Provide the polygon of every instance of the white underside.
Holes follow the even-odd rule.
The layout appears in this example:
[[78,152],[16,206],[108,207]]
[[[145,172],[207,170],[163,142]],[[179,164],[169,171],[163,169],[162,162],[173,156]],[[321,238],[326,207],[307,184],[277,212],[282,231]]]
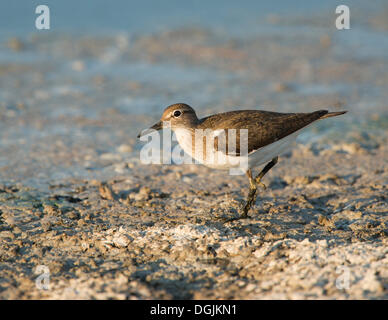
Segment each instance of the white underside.
[[298,136],[299,132],[296,132],[288,136],[273,143],[259,149],[250,153],[248,156],[249,168],[252,168],[261,165],[270,161],[275,157],[285,153],[289,151],[295,144],[297,136]]
[[[206,166],[217,169],[227,169],[241,167],[241,163],[244,163],[242,157],[238,156],[225,155],[223,152],[214,150],[210,156],[204,157],[202,153],[193,154],[192,149],[192,137],[190,131],[183,129],[175,129],[174,131],[179,144],[183,150],[198,162]],[[280,155],[290,150],[295,143],[297,137],[300,132],[298,131],[290,135],[266,146],[253,151],[248,154],[248,168],[257,167],[270,161],[275,157]]]

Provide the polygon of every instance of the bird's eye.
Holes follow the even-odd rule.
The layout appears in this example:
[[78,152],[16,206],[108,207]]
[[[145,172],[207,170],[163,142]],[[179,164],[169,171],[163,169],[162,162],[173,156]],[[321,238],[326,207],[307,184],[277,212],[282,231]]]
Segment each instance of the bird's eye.
[[174,110],[173,116],[175,117],[179,117],[181,115],[181,111],[177,110],[175,112]]

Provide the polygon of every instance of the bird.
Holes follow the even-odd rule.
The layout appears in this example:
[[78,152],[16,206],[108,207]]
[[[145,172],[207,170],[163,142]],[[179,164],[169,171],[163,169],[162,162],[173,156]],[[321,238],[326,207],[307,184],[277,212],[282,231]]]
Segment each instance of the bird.
[[[214,169],[229,169],[238,167],[246,173],[249,183],[249,190],[247,198],[239,216],[228,220],[242,219],[249,218],[248,212],[256,202],[258,185],[266,188],[262,181],[263,177],[277,164],[280,155],[290,150],[301,131],[316,121],[345,114],[347,111],[330,112],[326,109],[307,113],[286,113],[258,110],[242,110],[230,111],[199,118],[192,107],[184,103],[176,103],[166,107],[159,121],[148,129],[141,132],[137,138],[169,127],[175,134],[178,142],[183,150],[199,163]],[[265,167],[254,177],[253,169],[265,163]],[[246,160],[246,166],[242,167],[241,162],[244,156]]]

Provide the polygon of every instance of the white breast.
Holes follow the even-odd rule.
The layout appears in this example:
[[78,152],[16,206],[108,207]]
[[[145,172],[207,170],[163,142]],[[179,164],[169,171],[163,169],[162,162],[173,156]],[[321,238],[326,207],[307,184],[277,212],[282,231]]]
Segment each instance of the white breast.
[[[179,128],[174,130],[177,140],[182,149],[189,155],[199,163],[207,166],[212,168],[223,169],[227,169],[238,165],[238,158],[229,156],[222,152],[216,150],[210,145],[208,150],[203,144],[203,137],[200,133],[195,137],[197,142],[193,142],[193,136],[192,138],[193,131],[181,128]],[[213,136],[216,136],[220,133],[214,130],[211,135],[207,141],[212,141]]]
[[193,154],[192,145],[192,134],[190,130],[185,129],[181,128],[178,128],[174,130],[177,140],[182,149],[193,158],[194,158]]
[[[181,128],[174,130],[178,143],[185,152],[198,162],[212,168],[221,169],[227,169],[239,167],[241,162],[239,156],[230,156],[220,151],[215,151],[212,147],[211,150],[214,151],[210,154],[205,152],[200,152],[195,148],[193,148],[192,131]],[[267,163],[277,156],[288,151],[293,145],[299,132],[295,132],[295,133],[259,149],[251,152],[248,156],[248,167],[251,168]],[[218,133],[216,130],[213,134],[216,136]]]

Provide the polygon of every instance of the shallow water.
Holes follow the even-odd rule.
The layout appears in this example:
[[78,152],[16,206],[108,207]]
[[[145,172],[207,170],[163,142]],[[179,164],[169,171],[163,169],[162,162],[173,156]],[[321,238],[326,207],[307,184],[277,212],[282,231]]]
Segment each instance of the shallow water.
[[[3,1],[1,5],[0,88],[1,131],[0,150],[0,182],[9,184],[10,180],[35,185],[48,185],[50,181],[72,177],[92,179],[112,176],[112,166],[97,165],[101,170],[88,170],[89,162],[101,162],[98,157],[105,153],[117,153],[117,146],[129,144],[134,151],[117,158],[123,161],[137,161],[140,146],[135,139],[137,132],[155,121],[165,106],[175,102],[187,102],[197,109],[199,116],[236,109],[263,109],[288,112],[309,111],[317,109],[345,109],[350,112],[344,117],[320,122],[302,133],[299,139],[302,143],[318,143],[329,145],[337,141],[354,141],[354,135],[368,133],[367,145],[383,144],[387,135],[387,72],[388,46],[387,25],[379,18],[385,8],[382,2],[374,2],[372,6],[356,1],[349,4],[351,11],[351,30],[337,31],[334,27],[335,1],[313,4],[309,1],[298,1],[298,6],[287,1],[272,3],[248,1],[242,5],[232,1],[215,1],[205,6],[192,3],[186,4],[170,1],[162,5],[157,2],[134,3],[119,1],[107,9],[101,1],[87,2],[49,2],[52,29],[48,31],[35,31],[31,25],[33,7],[19,2]],[[75,156],[65,164],[56,162],[56,153],[61,151],[61,147]],[[16,170],[9,172],[9,168],[16,166]]]

